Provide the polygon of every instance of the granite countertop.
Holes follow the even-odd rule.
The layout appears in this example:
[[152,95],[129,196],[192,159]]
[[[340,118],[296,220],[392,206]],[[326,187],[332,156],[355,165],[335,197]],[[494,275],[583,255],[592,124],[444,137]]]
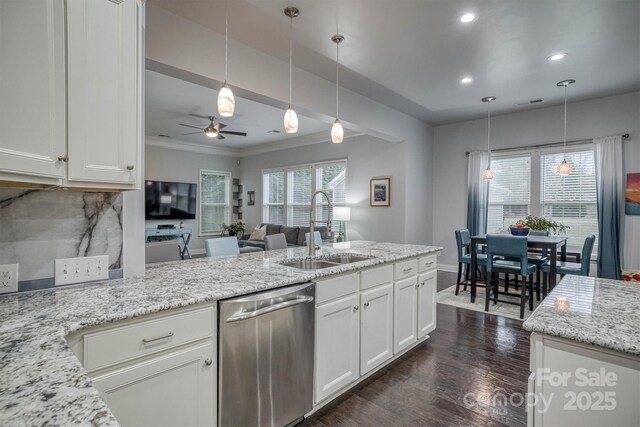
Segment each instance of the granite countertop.
[[567,275],[557,285],[523,325],[526,330],[551,335],[594,345],[640,357],[640,285],[627,282],[589,277]]
[[318,258],[342,252],[363,254],[374,257],[370,260],[313,271],[300,270],[280,265],[283,260],[304,259],[306,248],[301,247],[222,258],[205,258],[157,264],[148,267],[144,278],[119,279],[97,283],[0,296],[0,425],[62,425],[77,424],[102,426],[119,425],[94,386],[87,373],[67,344],[65,337],[69,334],[88,327],[204,302],[211,302],[230,297],[308,281],[317,278],[425,254],[441,251],[441,247],[355,241],[333,247],[325,246],[317,253]]

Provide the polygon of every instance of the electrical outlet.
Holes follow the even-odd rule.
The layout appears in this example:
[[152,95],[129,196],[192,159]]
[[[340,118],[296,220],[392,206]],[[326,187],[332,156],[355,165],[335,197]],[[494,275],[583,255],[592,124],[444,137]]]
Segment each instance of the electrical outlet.
[[55,286],[78,283],[82,283],[91,281],[109,279],[109,274],[108,270],[109,264],[109,259],[107,254],[101,256],[83,257],[63,259],[55,259]]
[[8,264],[6,265],[0,265],[0,293],[18,292],[18,264]]

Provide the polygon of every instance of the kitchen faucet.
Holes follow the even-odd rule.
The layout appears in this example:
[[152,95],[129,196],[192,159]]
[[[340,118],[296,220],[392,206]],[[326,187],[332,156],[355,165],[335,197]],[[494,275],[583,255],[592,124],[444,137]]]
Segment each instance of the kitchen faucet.
[[[315,249],[314,226],[316,223],[321,224],[327,224],[327,233],[332,233],[331,227],[332,219],[332,204],[329,196],[327,192],[322,190],[317,190],[311,197],[310,227],[309,238],[308,242],[309,250],[309,256],[315,256]],[[314,220],[316,209],[314,202],[315,196],[320,193],[323,194],[327,200],[329,209],[328,214],[328,219],[326,222],[322,221],[318,221]]]

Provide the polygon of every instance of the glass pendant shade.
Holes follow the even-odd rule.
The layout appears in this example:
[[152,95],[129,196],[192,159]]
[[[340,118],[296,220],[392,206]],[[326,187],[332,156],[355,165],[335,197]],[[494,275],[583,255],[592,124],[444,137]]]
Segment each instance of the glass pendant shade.
[[571,164],[564,160],[556,166],[556,172],[558,175],[565,176],[569,175],[573,172],[573,168]]
[[494,177],[494,171],[489,167],[483,171],[482,177],[484,181],[491,181]]
[[217,100],[218,111],[219,115],[225,117],[229,117],[233,116],[235,108],[235,99],[230,87],[226,84],[220,89]]
[[286,133],[296,133],[298,130],[298,118],[296,113],[293,109],[289,107],[286,111],[284,117],[284,129]]
[[332,143],[343,143],[344,133],[343,127],[339,119],[336,119],[332,127],[331,132],[331,139]]

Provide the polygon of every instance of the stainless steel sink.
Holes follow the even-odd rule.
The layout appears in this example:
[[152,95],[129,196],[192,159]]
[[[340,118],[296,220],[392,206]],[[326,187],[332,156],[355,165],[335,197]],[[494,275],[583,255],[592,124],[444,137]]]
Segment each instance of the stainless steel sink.
[[346,264],[364,261],[372,259],[372,257],[362,255],[352,254],[343,254],[334,256],[324,258],[325,261],[332,262],[340,264]]
[[294,261],[282,263],[282,265],[299,269],[306,270],[314,270],[327,268],[334,267],[338,266],[340,264],[333,262],[329,262],[322,260],[302,260],[298,261]]

